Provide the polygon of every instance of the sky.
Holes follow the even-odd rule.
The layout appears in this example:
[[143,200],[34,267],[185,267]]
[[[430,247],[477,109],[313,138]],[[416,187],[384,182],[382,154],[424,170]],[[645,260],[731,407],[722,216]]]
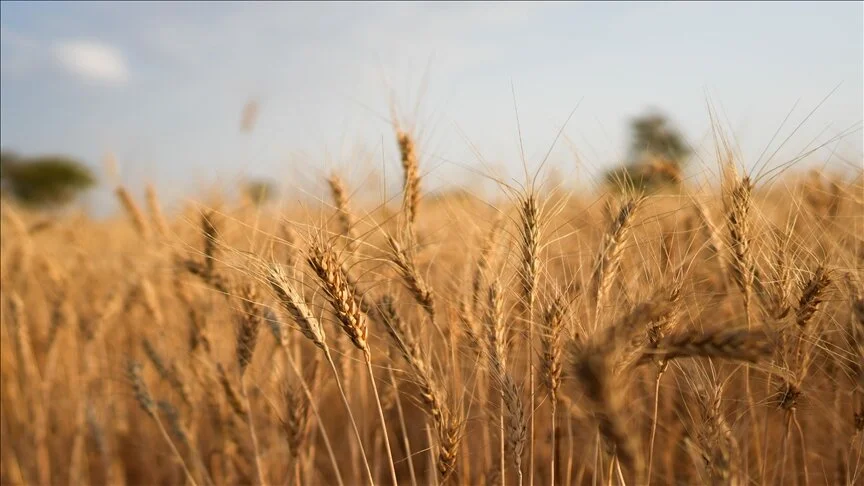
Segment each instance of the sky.
[[[518,181],[546,160],[567,180],[589,185],[627,155],[629,120],[654,108],[664,112],[697,151],[692,170],[697,177],[715,171],[708,104],[734,138],[743,165],[761,173],[821,146],[795,167],[826,164],[839,169],[861,168],[864,71],[864,2],[631,3],[449,2],[253,3],[1,2],[0,7],[0,146],[25,154],[63,153],[79,158],[102,174],[106,153],[114,154],[121,180],[137,193],[151,181],[169,205],[215,184],[229,186],[244,178],[266,177],[305,195],[321,195],[323,175],[336,169],[356,187],[378,172],[398,188],[400,173],[391,112],[416,133],[426,188],[488,184],[490,175]],[[242,109],[250,99],[259,103],[258,116],[250,133],[239,130]],[[108,182],[90,201],[99,209],[112,204]]]

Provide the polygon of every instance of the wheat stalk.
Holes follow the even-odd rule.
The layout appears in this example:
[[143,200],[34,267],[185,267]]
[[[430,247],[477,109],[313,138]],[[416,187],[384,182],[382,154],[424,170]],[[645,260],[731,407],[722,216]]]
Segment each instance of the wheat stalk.
[[160,236],[165,237],[169,234],[169,227],[164,216],[155,187],[151,184],[146,185],[146,200],[151,219],[153,224]]
[[146,240],[150,237],[150,229],[142,212],[126,188],[119,184],[115,190],[115,193],[128,216],[132,222],[141,237]]
[[142,369],[140,364],[134,361],[128,361],[126,370],[127,376],[133,390],[136,400],[143,411],[154,420],[161,434],[168,444],[172,452],[178,459],[188,480],[193,486],[197,486],[195,479],[188,467],[182,455],[177,448],[164,426],[157,412],[157,407],[141,374]]
[[388,236],[388,243],[391,249],[391,260],[398,270],[406,286],[416,300],[423,308],[429,316],[431,321],[435,324],[435,302],[433,293],[416,267],[414,255],[406,250],[394,239]]
[[617,215],[606,232],[601,249],[597,257],[591,280],[591,293],[596,306],[595,315],[595,322],[599,317],[601,308],[619,271],[624,247],[624,243],[628,236],[632,224],[633,216],[642,202],[642,198],[634,198],[628,200],[621,205]]
[[338,219],[340,223],[343,236],[347,237],[348,243],[348,248],[351,252],[356,248],[357,240],[355,233],[355,223],[350,209],[348,203],[348,195],[344,184],[342,180],[337,174],[333,173],[327,180],[329,186],[336,206]]
[[407,226],[412,229],[417,219],[417,214],[420,198],[420,187],[419,164],[415,142],[410,133],[398,129],[396,134],[404,173],[403,196],[403,210],[405,214]]

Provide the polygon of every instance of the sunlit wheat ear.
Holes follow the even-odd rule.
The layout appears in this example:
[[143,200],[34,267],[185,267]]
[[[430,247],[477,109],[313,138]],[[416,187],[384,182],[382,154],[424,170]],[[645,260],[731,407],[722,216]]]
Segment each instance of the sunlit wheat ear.
[[286,221],[281,221],[280,226],[281,238],[284,240],[283,243],[287,248],[286,263],[289,267],[293,267],[296,264],[298,256],[300,252],[298,248],[299,237],[298,237],[297,233],[292,224]]
[[149,238],[150,230],[143,213],[135,202],[131,195],[125,187],[119,184],[115,190],[115,193],[117,197],[131,221],[141,237],[145,239]]
[[338,218],[343,236],[348,240],[348,249],[353,250],[356,246],[357,241],[355,231],[355,224],[354,219],[348,204],[348,195],[344,184],[341,178],[337,174],[333,173],[327,180],[337,211]]
[[779,320],[785,318],[792,309],[792,300],[791,296],[794,286],[794,281],[792,277],[792,266],[790,261],[789,250],[790,236],[776,230],[774,234],[774,258],[770,268],[771,272],[771,280],[767,283],[757,275],[754,279],[754,289],[762,304],[773,318]]
[[792,384],[796,390],[800,388],[808,371],[810,362],[814,356],[813,351],[817,341],[821,339],[818,329],[814,328],[816,314],[822,306],[826,291],[831,282],[830,276],[825,266],[820,266],[807,281],[801,281],[801,296],[798,302],[795,316],[798,333],[794,351],[796,366],[794,370],[797,374],[796,381]]
[[17,354],[23,368],[24,376],[24,382],[35,382],[38,378],[39,373],[38,366],[34,353],[30,327],[26,313],[25,303],[18,293],[13,291],[8,298],[9,308],[9,312],[14,332],[14,340]]
[[307,262],[318,277],[320,285],[324,289],[327,299],[333,308],[341,328],[355,347],[367,354],[369,350],[367,340],[368,329],[365,317],[362,313],[360,304],[356,296],[348,284],[347,277],[332,247],[321,241],[316,241],[309,250]]
[[429,316],[431,320],[435,321],[435,307],[434,294],[417,268],[413,252],[410,252],[404,248],[393,238],[388,236],[388,243],[391,249],[390,258],[396,267],[406,286],[414,298],[423,308]]
[[506,339],[506,331],[503,312],[503,299],[501,295],[501,290],[500,283],[496,281],[490,285],[488,292],[487,310],[484,321],[486,348],[486,353],[489,360],[489,364],[493,375],[502,375],[504,371],[506,355],[505,353]]
[[732,273],[735,282],[745,299],[745,305],[749,305],[750,298],[752,294],[754,275],[754,268],[752,260],[751,245],[750,213],[752,208],[752,185],[748,176],[742,179],[727,182],[726,189],[727,193],[724,198],[724,207],[726,214],[727,227],[729,234],[729,246],[732,258]]
[[739,471],[740,454],[739,447],[731,427],[725,418],[721,409],[722,387],[716,386],[709,392],[700,387],[697,393],[701,410],[701,422],[696,425],[702,430],[697,436],[701,449],[702,458],[700,462],[704,463],[706,478],[713,484],[740,484]]
[[241,300],[241,313],[238,317],[240,321],[236,339],[236,354],[241,377],[245,373],[246,369],[251,362],[253,357],[257,341],[259,330],[263,319],[260,308],[256,303],[257,295],[255,288],[250,282],[241,287],[239,296]]
[[[322,351],[327,362],[330,366],[338,389],[353,429],[366,472],[370,482],[374,482],[362,439],[344,389],[336,369],[330,350],[325,341],[325,334],[319,320],[312,314],[300,292],[294,287],[278,265],[272,264],[267,267],[264,275],[283,307],[292,317],[298,325],[303,335]],[[327,259],[325,254],[315,251],[317,247],[313,246],[308,260],[314,269],[320,270],[331,283],[336,282],[336,277],[328,275],[332,272],[332,262],[323,262]],[[330,287],[326,282],[321,285],[325,287],[325,292],[330,300]],[[340,318],[340,325],[344,325]],[[322,260],[319,265],[318,258]]]
[[168,225],[164,217],[157,193],[153,184],[148,184],[146,187],[146,199],[148,208],[153,225],[156,229],[160,236],[164,237],[168,235],[169,231]]
[[420,200],[420,184],[419,165],[415,142],[410,133],[398,129],[396,134],[404,173],[403,194],[403,209],[406,218],[406,222],[409,227],[413,227],[416,221],[418,208]]
[[484,324],[486,339],[486,354],[489,365],[490,376],[499,389],[502,405],[503,423],[506,448],[509,452],[511,460],[521,481],[522,474],[521,465],[521,458],[527,435],[527,425],[525,412],[520,393],[512,377],[506,368],[506,332],[500,283],[496,281],[490,285],[488,293],[488,307]]
[[411,330],[401,318],[396,309],[392,295],[386,294],[380,298],[379,303],[380,313],[387,332],[393,341],[394,345],[406,362],[414,368],[419,368],[425,370],[426,364],[423,360],[420,348]]
[[[539,240],[542,214],[535,194],[530,193],[519,200],[519,214],[520,218],[519,231],[519,245],[521,253],[519,276],[523,304],[528,311],[533,309],[536,296],[535,289],[537,282],[539,267]],[[531,319],[530,315],[526,318]]]
[[605,301],[619,270],[625,242],[629,234],[634,214],[642,203],[642,197],[632,198],[623,203],[603,238],[602,246],[595,263],[591,281],[592,295],[596,304],[597,314]]
[[806,327],[823,304],[824,294],[831,282],[831,278],[827,270],[824,266],[820,266],[814,273],[812,277],[803,285],[802,292],[796,311],[796,324],[801,328]]
[[[292,455],[296,459],[302,454],[304,445],[308,438],[310,422],[310,402],[300,386],[288,387],[284,388],[283,396],[285,404],[284,411],[285,418],[284,422],[288,445]],[[314,393],[317,389],[318,381],[318,368],[316,365],[312,370],[311,376],[306,379],[310,392]]]
[[506,413],[505,426],[507,442],[507,448],[510,453],[513,464],[520,478],[522,474],[522,456],[527,438],[527,421],[521,395],[511,375],[505,371],[504,374],[496,377],[502,391]]
[[218,244],[218,233],[215,221],[215,214],[211,211],[205,211],[201,217],[201,229],[203,236],[203,262],[193,259],[182,260],[180,263],[189,273],[196,276],[212,288],[227,296],[231,293],[231,282],[218,272],[215,267]]
[[482,295],[482,290],[485,283],[486,273],[491,265],[494,254],[494,250],[498,235],[502,226],[503,218],[499,217],[494,222],[492,227],[484,239],[475,267],[472,282],[472,296],[471,300],[472,310],[475,315],[479,314]]
[[755,363],[771,354],[774,348],[768,334],[762,330],[732,329],[720,329],[705,332],[695,331],[688,331],[676,333],[668,336],[658,342],[655,348],[646,351],[638,363],[645,364],[655,360],[669,360],[681,358],[694,358],[698,357],[735,360]]
[[367,341],[368,327],[365,314],[361,311],[361,300],[356,293],[356,287],[351,285],[347,274],[331,245],[319,239],[310,248],[307,261],[318,277],[326,296],[334,310],[343,332],[347,335],[354,346],[363,352],[370,381],[382,429],[382,435],[390,468],[391,479],[394,483],[398,483],[384,415],[373,371],[370,349]]
[[326,348],[324,328],[308,307],[302,295],[297,291],[281,268],[276,265],[270,265],[268,269],[267,280],[275,293],[280,303],[299,327],[301,333],[315,345],[322,350]]
[[[682,311],[682,297],[684,278],[683,269],[679,268],[675,273],[674,279],[668,289],[662,289],[666,293],[654,297],[654,301],[658,302],[664,299],[666,305],[656,319],[649,322],[647,333],[647,346],[650,348],[656,348],[661,340],[677,325]],[[657,361],[658,369],[661,373],[665,372],[668,362],[665,360],[661,359]]]
[[398,314],[394,306],[391,295],[386,295],[381,298],[380,303],[382,319],[389,335],[393,341],[396,348],[405,361],[409,364],[411,372],[420,389],[422,398],[427,412],[436,423],[441,422],[443,405],[440,387],[433,376],[428,362],[424,359],[419,347],[409,329]]
[[211,277],[214,272],[218,233],[215,220],[215,213],[209,210],[202,213],[201,220],[201,228],[203,236],[203,249],[205,273],[206,277]]
[[554,408],[561,382],[563,341],[562,336],[564,329],[564,311],[562,299],[554,299],[547,307],[544,312],[543,319],[544,328],[541,337],[542,352],[541,371],[543,382],[550,394],[552,403]]
[[446,412],[440,420],[436,422],[436,430],[439,447],[437,467],[439,474],[440,482],[444,484],[456,469],[458,452],[463,440],[465,436],[465,429],[466,423],[464,417]]
[[435,429],[438,444],[437,467],[441,481],[446,480],[455,469],[458,450],[463,437],[465,424],[464,417],[455,411],[445,398],[441,387],[428,362],[424,357],[410,329],[398,314],[391,295],[386,294],[379,300],[380,315],[389,335],[400,354],[409,365],[413,380],[419,388],[422,401]]

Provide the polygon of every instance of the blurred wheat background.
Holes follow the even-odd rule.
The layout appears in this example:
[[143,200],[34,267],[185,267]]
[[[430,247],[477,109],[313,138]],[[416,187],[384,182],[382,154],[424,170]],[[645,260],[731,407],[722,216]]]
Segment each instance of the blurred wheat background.
[[2,483],[7,484],[805,484],[858,484],[862,479],[864,355],[864,180],[860,171],[844,178],[823,172],[791,173],[768,185],[743,173],[721,136],[717,154],[723,177],[720,187],[706,191],[681,182],[649,190],[624,178],[615,190],[580,196],[558,189],[553,180],[532,177],[522,186],[499,181],[502,197],[488,202],[460,193],[425,197],[422,176],[422,152],[409,131],[395,133],[404,169],[402,192],[391,200],[368,206],[355,204],[352,189],[334,172],[328,180],[332,198],[314,206],[263,209],[248,198],[191,203],[180,214],[164,214],[154,187],[139,201],[120,184],[115,191],[128,217],[96,222],[83,217],[47,219],[6,198],[2,204]]

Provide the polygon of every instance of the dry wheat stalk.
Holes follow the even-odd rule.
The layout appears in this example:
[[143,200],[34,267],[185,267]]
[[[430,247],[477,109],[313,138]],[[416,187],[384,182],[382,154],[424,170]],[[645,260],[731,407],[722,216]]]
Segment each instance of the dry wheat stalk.
[[291,284],[281,267],[271,264],[267,278],[280,303],[298,325],[302,334],[320,349],[324,350],[326,347],[324,330],[319,321],[310,310],[302,296]]
[[142,344],[146,355],[162,379],[166,381],[188,407],[194,406],[190,400],[188,387],[186,386],[174,364],[167,365],[161,355],[153,344],[148,339],[144,338]]
[[177,448],[164,426],[157,411],[157,407],[141,374],[142,370],[140,363],[133,361],[128,361],[126,369],[127,377],[132,387],[136,400],[143,411],[154,420],[160,432],[179,461],[185,473],[188,480],[193,486],[197,486],[195,479],[188,467],[182,455]]
[[699,388],[698,394],[702,420],[698,437],[699,442],[703,450],[702,455],[707,477],[712,485],[741,485],[739,475],[740,450],[731,428],[724,416],[721,408],[722,392],[722,387],[715,384],[709,392]]
[[542,223],[541,219],[543,215],[535,194],[530,193],[520,199],[518,208],[520,219],[518,240],[521,254],[520,267],[518,272],[521,294],[525,308],[529,313],[527,319],[531,319],[530,311],[533,310],[536,297],[535,288],[537,283],[539,268],[540,230]]
[[[732,276],[742,296],[745,316],[748,330],[752,327],[751,305],[756,271],[752,248],[751,212],[753,207],[752,197],[753,185],[747,176],[739,179],[731,153],[724,167],[722,186],[724,209],[726,213],[726,222],[729,239],[728,247],[731,254]],[[759,424],[754,397],[751,388],[750,367],[745,367],[745,391],[748,403],[752,441],[756,444],[756,451],[761,451],[761,439],[758,434]],[[763,458],[757,453],[757,466],[760,472],[763,468]]]
[[707,246],[713,258],[714,257],[719,269],[722,283],[726,284],[727,267],[725,257],[723,240],[720,231],[714,223],[707,208],[703,202],[697,198],[693,198],[693,202],[698,218],[702,223],[702,227],[707,242]]
[[250,282],[241,287],[241,291],[240,295],[242,312],[239,318],[239,327],[236,340],[236,352],[241,378],[252,359],[256,346],[258,333],[263,318],[258,305],[256,304],[257,294],[255,288]]
[[355,233],[355,223],[350,209],[348,205],[348,195],[344,184],[342,180],[337,174],[333,173],[327,180],[329,186],[334,200],[337,211],[338,219],[340,223],[343,236],[348,240],[348,248],[351,252],[356,247],[357,239]]
[[332,247],[320,240],[314,243],[310,249],[307,262],[316,274],[336,315],[342,330],[356,348],[363,352],[378,411],[381,424],[381,429],[389,462],[391,476],[394,486],[398,483],[394,465],[392,451],[387,433],[387,428],[371,362],[371,353],[367,342],[368,326],[355,290],[349,283],[347,273],[337,257]]
[[464,426],[464,418],[455,413],[445,399],[441,388],[427,360],[423,356],[413,335],[396,310],[391,295],[385,294],[379,301],[380,314],[387,330],[401,356],[409,365],[415,382],[419,387],[425,410],[430,416],[436,431],[438,448],[437,465],[441,482],[445,481],[455,470],[457,451],[461,443]]
[[241,396],[236,392],[229,379],[221,363],[217,363],[217,375],[219,383],[223,390],[226,399],[231,409],[237,417],[241,419],[245,423],[249,421],[249,416],[242,401]]
[[[374,479],[365,450],[360,432],[353,414],[329,348],[326,344],[324,330],[317,318],[312,314],[301,294],[291,285],[283,271],[276,264],[270,264],[264,276],[270,284],[281,304],[292,317],[300,328],[301,333],[323,352],[325,358],[331,369],[342,400],[349,417],[369,482],[374,485]],[[321,266],[322,274],[328,279],[331,267],[325,267]],[[328,448],[328,453],[334,457],[325,433],[325,442]],[[314,268],[318,268],[318,264],[311,261],[314,254],[309,259]],[[307,397],[311,402],[311,394],[306,386]],[[341,476],[336,467],[338,480],[341,484]],[[324,255],[320,255],[324,264]],[[319,418],[319,426],[323,427]],[[295,367],[295,372],[300,373]],[[289,360],[293,363],[293,361],[289,356]]]
[[668,336],[660,341],[654,349],[647,350],[638,363],[643,364],[656,359],[667,360],[694,357],[701,357],[736,360],[755,363],[773,352],[773,346],[767,332],[762,330],[726,329],[720,329],[704,332],[696,331],[687,331]]
[[832,281],[827,270],[824,266],[820,266],[806,283],[802,289],[802,294],[799,300],[796,312],[796,324],[803,329],[813,318],[816,313],[822,305],[824,292]]
[[611,288],[620,267],[624,247],[624,243],[628,236],[634,214],[642,202],[642,198],[631,198],[622,204],[615,219],[613,220],[604,237],[603,243],[594,267],[591,283],[591,293],[596,305],[595,320],[599,318],[600,310]]
[[751,247],[750,213],[752,206],[752,184],[747,176],[738,181],[732,181],[727,189],[728,193],[724,199],[727,221],[727,228],[729,232],[729,247],[732,254],[732,271],[735,282],[745,299],[745,306],[749,306],[750,298],[753,290],[754,278],[754,268],[752,260]]
[[312,245],[307,258],[307,262],[316,274],[335,313],[342,330],[349,338],[352,344],[366,355],[370,354],[367,341],[368,330],[367,323],[356,295],[349,286],[347,276],[334,251],[328,244],[318,241]]
[[554,410],[561,381],[562,365],[561,361],[563,348],[562,337],[564,329],[564,309],[562,299],[557,297],[546,307],[543,320],[544,324],[544,329],[541,335],[542,357],[541,364],[541,374],[543,378],[543,382],[551,396],[551,402]]
[[167,236],[169,232],[169,227],[164,217],[156,190],[152,184],[148,184],[146,187],[146,199],[152,222],[158,233],[163,237]]
[[592,406],[593,415],[598,424],[599,431],[612,455],[626,468],[632,471],[635,477],[641,478],[643,466],[634,435],[627,431],[623,419],[623,391],[613,382],[614,376],[611,370],[611,349],[607,346],[601,347],[597,345],[577,346],[571,343],[571,368]]
[[502,226],[503,218],[498,217],[493,224],[483,242],[474,270],[472,282],[472,297],[471,302],[472,306],[472,310],[475,315],[479,313],[479,309],[483,286],[485,284],[486,274],[492,262],[493,254],[498,234]]
[[409,228],[413,227],[416,221],[418,208],[420,199],[420,184],[419,165],[415,143],[413,137],[407,132],[401,130],[397,130],[397,137],[404,174],[403,195],[403,210],[406,216],[406,222]]
[[142,212],[126,188],[119,184],[115,190],[115,193],[128,216],[132,222],[141,237],[148,240],[150,233],[150,229]]
[[388,243],[391,249],[391,260],[398,270],[406,286],[414,298],[423,308],[429,316],[432,321],[435,322],[435,306],[434,295],[430,287],[426,284],[425,280],[419,272],[416,266],[414,255],[404,248],[394,239],[388,236]]

